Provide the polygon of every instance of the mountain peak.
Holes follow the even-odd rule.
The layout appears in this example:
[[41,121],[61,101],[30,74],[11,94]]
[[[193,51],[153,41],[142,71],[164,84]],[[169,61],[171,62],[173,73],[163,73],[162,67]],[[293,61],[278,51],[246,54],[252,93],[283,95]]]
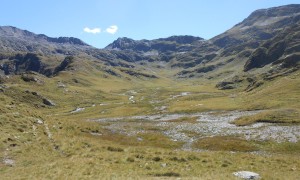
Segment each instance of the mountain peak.
[[244,20],[225,32],[211,39],[214,43],[216,45],[222,48],[232,46],[239,46],[242,44],[253,47],[257,47],[258,44],[256,42],[259,40],[267,40],[272,38],[276,33],[281,32],[283,27],[287,27],[292,25],[298,23],[300,16],[300,5],[293,4],[289,5],[257,10],[252,13]]
[[0,26],[0,36],[7,36],[14,37],[29,36],[34,36],[34,33],[32,33],[26,30],[22,30],[18,28],[11,26]]
[[119,38],[112,43],[105,47],[105,49],[118,49],[122,50],[127,49],[134,46],[136,43],[136,41],[132,39],[125,37],[121,37]]
[[[252,13],[243,21],[239,24],[243,24],[248,26],[255,25],[268,25],[269,23],[273,23],[282,19],[286,18],[287,16],[290,17],[294,15],[296,15],[300,13],[300,4],[292,4],[290,5],[282,6],[269,8],[267,9],[261,9],[257,10]],[[263,22],[264,20],[264,24]]]

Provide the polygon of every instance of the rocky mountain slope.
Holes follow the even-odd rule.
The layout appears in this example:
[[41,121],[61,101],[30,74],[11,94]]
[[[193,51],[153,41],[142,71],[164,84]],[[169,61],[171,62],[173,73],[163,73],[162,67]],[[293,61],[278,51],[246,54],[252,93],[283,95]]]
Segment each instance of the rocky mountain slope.
[[[201,38],[188,36],[176,36],[149,41],[150,40],[141,40],[137,41],[127,38],[120,38],[109,45],[105,49],[111,52],[124,52],[125,54],[136,53],[136,58],[131,58],[130,61],[138,61],[142,60],[155,61],[163,61],[168,63],[168,67],[173,68],[179,68],[183,69],[177,75],[177,77],[200,77],[202,76],[211,77],[210,72],[215,76],[215,72],[219,69],[238,72],[242,74],[251,70],[259,69],[259,74],[265,73],[274,74],[285,71],[291,67],[295,70],[299,68],[299,61],[297,57],[298,47],[298,39],[300,18],[300,5],[288,5],[267,9],[257,10],[243,21],[227,31],[209,40],[205,40]],[[273,66],[271,73],[268,68],[262,68],[267,65]]]
[[[5,26],[0,28],[1,66],[2,74],[18,73],[28,71],[35,71],[50,76],[55,74],[55,70],[66,56],[76,56],[83,60],[93,60],[101,63],[108,68],[112,67],[125,68],[132,75],[134,71],[145,71],[145,67],[150,75],[162,67],[166,68],[173,72],[168,78],[185,78],[196,77],[213,78],[221,76],[230,78],[235,75],[244,76],[245,72],[255,74],[268,74],[268,76],[276,76],[276,74],[281,74],[288,70],[294,71],[299,69],[299,41],[300,5],[289,5],[267,9],[257,10],[243,21],[227,31],[209,40],[204,40],[203,38],[190,36],[174,36],[152,40],[135,40],[128,38],[120,38],[113,42],[103,49],[97,49],[90,46],[76,38],[58,37],[60,38],[51,38],[44,35],[37,35],[28,31],[19,29],[14,27]],[[272,66],[272,70],[263,67],[268,66]],[[111,72],[115,70],[108,70]]]
[[75,53],[79,50],[89,48],[90,46],[79,39],[71,37],[66,37],[52,38],[42,34],[35,34],[26,30],[22,30],[15,27],[9,26],[0,26],[0,48],[1,46],[0,52],[3,53],[27,52],[47,54],[51,55],[56,54],[61,54],[70,55]]
[[[247,18],[243,21],[224,33],[213,38],[212,40],[214,44],[224,49],[223,52],[223,56],[226,55],[226,56],[239,53],[251,56],[248,61],[245,65],[245,72],[253,68],[258,68],[262,67],[267,64],[271,63],[277,60],[282,56],[285,51],[285,47],[293,46],[298,43],[298,38],[300,18],[300,5],[287,5],[289,6],[276,7],[274,8],[258,10],[254,12]],[[273,57],[264,59],[260,59],[260,63],[252,63],[255,61],[251,60],[259,53],[254,51],[260,51],[261,46],[264,46],[271,54],[278,53]],[[285,56],[288,56],[290,52],[286,52]]]

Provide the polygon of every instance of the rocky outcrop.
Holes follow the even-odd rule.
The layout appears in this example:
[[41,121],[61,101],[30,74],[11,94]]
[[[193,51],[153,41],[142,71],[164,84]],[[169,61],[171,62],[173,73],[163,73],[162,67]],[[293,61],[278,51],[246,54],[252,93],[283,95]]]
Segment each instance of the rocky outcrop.
[[74,57],[72,56],[67,56],[61,63],[60,65],[55,68],[54,73],[55,74],[59,73],[61,71],[67,70],[66,69],[71,67],[71,65],[74,61]]
[[51,106],[56,106],[56,104],[51,100],[47,98],[35,91],[25,90],[25,93],[29,96],[36,98],[38,101],[42,101],[43,107],[44,105]]
[[35,82],[41,84],[43,83],[43,79],[42,81],[38,76],[39,75],[37,75],[33,72],[25,72],[27,73],[22,73],[21,75],[21,79],[25,81],[26,82]]
[[2,70],[6,75],[13,74],[19,74],[25,72],[32,71],[37,72],[43,74],[45,69],[45,65],[42,61],[40,56],[36,54],[32,53],[28,53],[24,54],[19,54],[13,55],[7,59],[1,61],[4,63],[0,64],[0,70]]
[[217,83],[216,87],[221,90],[234,89],[235,88],[234,83],[234,82],[227,81],[223,81],[218,83]]
[[154,78],[153,79],[159,78],[157,76],[150,74],[139,72],[133,70],[127,69],[121,69],[119,70],[129,75],[137,77]]
[[284,57],[273,63],[276,64],[281,64],[282,67],[287,68],[292,68],[290,67],[299,68],[300,66],[300,53],[296,53],[298,54],[292,54]]
[[251,69],[255,68],[264,67],[262,66],[268,64],[267,61],[268,63],[267,50],[266,48],[259,48],[254,52],[253,52],[251,56],[244,66],[244,71],[247,71]]

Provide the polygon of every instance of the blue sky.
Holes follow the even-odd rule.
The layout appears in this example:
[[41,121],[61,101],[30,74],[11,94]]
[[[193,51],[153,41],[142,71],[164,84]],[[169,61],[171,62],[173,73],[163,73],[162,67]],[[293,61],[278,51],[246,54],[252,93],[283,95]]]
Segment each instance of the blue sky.
[[300,0],[1,0],[0,23],[1,26],[9,25],[28,30],[38,34],[44,34],[51,37],[70,36],[79,38],[87,43],[99,48],[104,47],[119,37],[129,37],[137,40],[142,39],[153,39],[175,35],[190,35],[199,36],[208,39],[213,37],[225,31],[244,19],[254,10],[289,4],[299,4]]

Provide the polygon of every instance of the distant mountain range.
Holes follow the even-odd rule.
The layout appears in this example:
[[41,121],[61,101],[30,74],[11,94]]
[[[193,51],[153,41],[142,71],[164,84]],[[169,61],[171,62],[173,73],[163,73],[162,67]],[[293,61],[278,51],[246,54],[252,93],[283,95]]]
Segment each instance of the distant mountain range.
[[102,62],[105,66],[116,68],[120,67],[140,71],[146,71],[142,68],[149,67],[158,69],[163,67],[169,69],[174,72],[171,78],[185,78],[198,77],[213,78],[221,75],[229,78],[236,75],[243,76],[246,72],[251,73],[256,75],[260,74],[265,77],[269,77],[294,71],[299,70],[300,48],[300,5],[295,4],[254,11],[250,16],[227,31],[209,40],[204,40],[203,38],[190,36],[174,36],[152,40],[135,40],[128,38],[119,38],[103,49],[98,49],[91,46],[79,39],[71,37],[66,37],[52,38],[45,35],[35,34],[28,31],[9,26],[4,26],[0,27],[0,71],[5,75],[14,74],[26,71],[35,71],[50,76],[54,75],[57,71],[57,67],[61,65],[58,61],[62,62],[67,56],[72,56],[77,59]]

